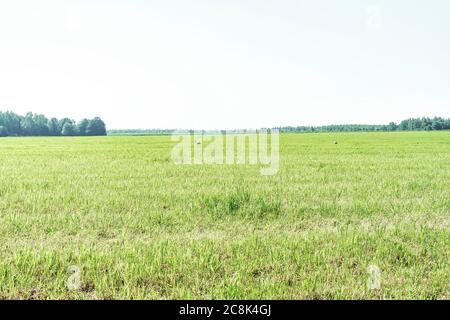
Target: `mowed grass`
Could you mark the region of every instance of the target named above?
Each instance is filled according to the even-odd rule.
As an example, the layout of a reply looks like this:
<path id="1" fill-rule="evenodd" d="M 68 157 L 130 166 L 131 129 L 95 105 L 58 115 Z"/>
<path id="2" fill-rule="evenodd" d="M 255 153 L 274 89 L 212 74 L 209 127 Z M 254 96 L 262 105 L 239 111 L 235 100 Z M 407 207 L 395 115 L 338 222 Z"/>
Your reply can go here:
<path id="1" fill-rule="evenodd" d="M 278 175 L 266 177 L 260 175 L 258 165 L 174 165 L 171 159 L 172 143 L 168 137 L 30 138 L 0 138 L 0 299 L 319 299 L 449 299 L 450 195 L 450 132 L 401 133 L 281 134 L 281 163 Z M 372 290 L 366 286 L 369 275 L 367 268 L 372 265 L 380 268 L 381 288 Z M 67 288 L 70 266 L 77 266 L 81 272 L 81 286 L 77 291 Z"/>

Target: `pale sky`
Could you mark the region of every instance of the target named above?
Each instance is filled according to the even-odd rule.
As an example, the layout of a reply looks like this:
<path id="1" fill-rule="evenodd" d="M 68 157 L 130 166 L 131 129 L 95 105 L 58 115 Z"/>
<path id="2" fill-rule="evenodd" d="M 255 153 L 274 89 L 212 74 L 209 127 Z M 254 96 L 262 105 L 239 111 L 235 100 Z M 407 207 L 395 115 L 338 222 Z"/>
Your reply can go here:
<path id="1" fill-rule="evenodd" d="M 9 110 L 21 114 L 31 111 L 57 117 L 67 116 L 76 119 L 99 116 L 104 119 L 109 129 L 138 128 L 172 128 L 215 129 L 355 123 L 386 123 L 410 117 L 427 116 L 450 117 L 450 1 L 446 0 L 314 0 L 157 0 L 72 1 L 0 0 L 0 110 Z"/>

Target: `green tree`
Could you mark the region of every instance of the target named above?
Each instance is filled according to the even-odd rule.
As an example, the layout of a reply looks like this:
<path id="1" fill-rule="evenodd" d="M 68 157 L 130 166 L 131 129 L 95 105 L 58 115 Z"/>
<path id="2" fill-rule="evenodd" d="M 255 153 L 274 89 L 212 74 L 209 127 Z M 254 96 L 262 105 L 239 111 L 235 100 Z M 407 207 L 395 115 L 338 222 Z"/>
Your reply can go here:
<path id="1" fill-rule="evenodd" d="M 8 136 L 8 132 L 6 127 L 2 125 L 1 127 L 0 125 L 0 137 L 4 137 Z"/>
<path id="2" fill-rule="evenodd" d="M 444 122 L 444 124 L 443 129 L 448 130 L 450 129 L 450 118 L 448 119 Z"/>
<path id="3" fill-rule="evenodd" d="M 76 136 L 77 134 L 76 126 L 72 123 L 70 122 L 66 122 L 63 127 L 62 131 L 62 135 L 65 136 Z"/>
<path id="4" fill-rule="evenodd" d="M 398 129 L 398 125 L 394 122 L 390 122 L 388 126 L 387 125 L 387 130 L 390 131 L 396 131 Z"/>
<path id="5" fill-rule="evenodd" d="M 40 115 L 36 114 L 33 116 L 33 120 L 35 125 L 35 130 L 36 130 L 35 134 L 41 136 L 47 136 L 49 135 L 48 120 L 44 115 Z"/>
<path id="6" fill-rule="evenodd" d="M 90 120 L 86 130 L 86 135 L 93 136 L 102 136 L 106 135 L 106 128 L 105 123 L 98 117 L 96 117 L 91 120 Z"/>
<path id="7" fill-rule="evenodd" d="M 75 125 L 75 122 L 71 119 L 67 118 L 63 118 L 58 121 L 58 130 L 62 135 L 63 128 L 66 123 L 71 123 L 69 124 Z"/>
<path id="8" fill-rule="evenodd" d="M 57 136 L 61 135 L 61 132 L 59 130 L 58 123 L 58 119 L 54 118 L 51 118 L 48 122 L 47 124 L 50 136 Z"/>
<path id="9" fill-rule="evenodd" d="M 86 136 L 87 134 L 87 129 L 89 125 L 89 120 L 85 119 L 84 119 L 80 121 L 78 125 L 78 131 L 81 136 Z"/>
<path id="10" fill-rule="evenodd" d="M 436 117 L 432 119 L 432 125 L 431 123 L 432 130 L 443 130 L 445 127 L 445 119 L 438 117 Z"/>
<path id="11" fill-rule="evenodd" d="M 26 115 L 21 122 L 21 130 L 22 134 L 28 136 L 32 136 L 37 135 L 38 131 L 34 121 L 34 117 L 33 113 L 30 112 L 26 114 Z"/>
<path id="12" fill-rule="evenodd" d="M 6 112 L 5 115 L 5 125 L 8 131 L 8 134 L 11 135 L 15 136 L 22 135 L 21 126 L 22 117 L 12 112 Z"/>
<path id="13" fill-rule="evenodd" d="M 11 112 L 0 112 L 0 126 L 3 126 L 6 130 L 8 135 L 17 136 L 22 134 L 21 127 L 21 117 Z"/>

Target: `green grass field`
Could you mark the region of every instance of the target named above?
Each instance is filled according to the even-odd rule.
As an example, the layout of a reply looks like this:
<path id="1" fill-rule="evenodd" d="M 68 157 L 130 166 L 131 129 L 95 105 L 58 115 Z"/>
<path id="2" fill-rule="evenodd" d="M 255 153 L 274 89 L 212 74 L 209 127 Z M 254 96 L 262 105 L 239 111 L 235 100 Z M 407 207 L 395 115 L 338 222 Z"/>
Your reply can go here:
<path id="1" fill-rule="evenodd" d="M 281 136 L 281 161 L 279 175 L 265 177 L 260 175 L 258 165 L 173 165 L 171 158 L 172 143 L 169 137 L 29 138 L 0 138 L 0 299 L 181 299 L 393 299 L 449 299 L 450 195 L 450 132 L 420 132 L 414 133 L 285 134 Z M 380 268 L 381 288 L 372 290 L 366 286 L 371 264 Z M 81 287 L 76 291 L 66 287 L 72 276 L 67 270 L 75 265 L 81 270 Z"/>

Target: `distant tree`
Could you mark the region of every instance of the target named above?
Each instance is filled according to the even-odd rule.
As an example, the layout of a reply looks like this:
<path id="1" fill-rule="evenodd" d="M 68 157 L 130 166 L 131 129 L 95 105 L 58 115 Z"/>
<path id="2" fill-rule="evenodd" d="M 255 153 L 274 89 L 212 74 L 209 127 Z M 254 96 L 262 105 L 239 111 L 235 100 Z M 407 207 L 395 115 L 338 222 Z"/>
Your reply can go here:
<path id="1" fill-rule="evenodd" d="M 8 132 L 6 127 L 2 125 L 1 127 L 0 125 L 0 137 L 4 137 L 8 136 Z"/>
<path id="2" fill-rule="evenodd" d="M 38 131 L 34 121 L 34 117 L 33 113 L 30 112 L 26 114 L 26 115 L 21 122 L 21 131 L 23 135 L 29 136 L 33 136 L 38 134 Z"/>
<path id="3" fill-rule="evenodd" d="M 71 119 L 67 118 L 63 118 L 58 121 L 58 131 L 62 134 L 63 129 L 65 124 L 67 123 L 71 123 L 69 124 L 75 125 L 75 122 Z"/>
<path id="4" fill-rule="evenodd" d="M 86 129 L 86 135 L 91 136 L 102 136 L 106 135 L 106 128 L 105 123 L 98 117 L 96 117 L 91 120 L 90 120 L 88 125 Z"/>
<path id="5" fill-rule="evenodd" d="M 402 121 L 401 121 L 399 126 L 399 130 L 404 131 L 408 129 L 408 120 L 404 120 Z"/>
<path id="6" fill-rule="evenodd" d="M 444 125 L 443 129 L 448 130 L 450 129 L 450 118 L 446 120 Z"/>
<path id="7" fill-rule="evenodd" d="M 436 117 L 432 119 L 432 125 L 431 123 L 432 130 L 441 130 L 445 129 L 445 119 L 438 117 Z"/>
<path id="8" fill-rule="evenodd" d="M 58 119 L 54 118 L 51 118 L 48 122 L 47 124 L 50 136 L 57 136 L 61 135 L 61 134 L 60 130 L 59 132 Z"/>
<path id="9" fill-rule="evenodd" d="M 63 127 L 62 131 L 62 135 L 65 136 L 76 136 L 77 134 L 77 130 L 76 126 L 72 123 L 70 122 L 66 122 Z"/>
<path id="10" fill-rule="evenodd" d="M 390 122 L 388 126 L 387 125 L 387 130 L 390 131 L 396 131 L 398 129 L 398 125 L 394 122 Z"/>
<path id="11" fill-rule="evenodd" d="M 2 112 L 0 112 L 0 126 L 5 126 L 6 129 L 6 123 L 5 118 L 6 118 L 4 113 Z"/>
<path id="12" fill-rule="evenodd" d="M 81 136 L 83 136 L 87 135 L 87 129 L 89 125 L 89 120 L 85 119 L 84 119 L 80 121 L 78 125 L 78 131 Z"/>
<path id="13" fill-rule="evenodd" d="M 48 120 L 44 115 L 40 114 L 41 115 L 36 114 L 33 116 L 33 120 L 35 127 L 35 134 L 41 136 L 47 136 L 49 135 Z"/>
<path id="14" fill-rule="evenodd" d="M 432 130 L 432 120 L 429 118 L 424 117 L 424 118 L 421 119 L 421 130 L 425 130 L 428 131 Z"/>
<path id="15" fill-rule="evenodd" d="M 22 135 L 21 125 L 22 117 L 19 116 L 11 112 L 0 112 L 0 125 L 5 127 L 9 135 L 15 136 Z"/>

